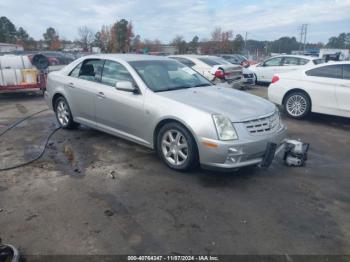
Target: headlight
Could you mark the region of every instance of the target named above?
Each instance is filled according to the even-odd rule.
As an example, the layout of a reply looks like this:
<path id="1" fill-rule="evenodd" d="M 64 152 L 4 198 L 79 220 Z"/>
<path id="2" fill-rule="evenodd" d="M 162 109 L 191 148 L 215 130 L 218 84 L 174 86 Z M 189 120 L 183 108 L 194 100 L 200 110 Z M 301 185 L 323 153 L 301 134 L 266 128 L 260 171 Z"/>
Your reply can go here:
<path id="1" fill-rule="evenodd" d="M 220 115 L 213 115 L 213 118 L 215 126 L 217 131 L 218 137 L 221 140 L 234 140 L 238 139 L 238 136 L 231 122 L 227 117 Z"/>
<path id="2" fill-rule="evenodd" d="M 277 114 L 278 125 L 279 127 L 282 126 L 281 115 L 279 110 L 278 107 L 276 107 L 275 112 L 275 114 Z"/>

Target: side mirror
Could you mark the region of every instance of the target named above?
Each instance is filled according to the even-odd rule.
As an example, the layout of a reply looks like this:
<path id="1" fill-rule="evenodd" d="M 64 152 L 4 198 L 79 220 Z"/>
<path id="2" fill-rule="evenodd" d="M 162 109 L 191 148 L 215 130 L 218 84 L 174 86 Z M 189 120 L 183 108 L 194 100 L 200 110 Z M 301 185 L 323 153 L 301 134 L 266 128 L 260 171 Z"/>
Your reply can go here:
<path id="1" fill-rule="evenodd" d="M 132 82 L 128 81 L 118 81 L 116 84 L 115 88 L 118 90 L 130 92 L 136 92 L 137 89 L 136 88 L 133 84 Z"/>

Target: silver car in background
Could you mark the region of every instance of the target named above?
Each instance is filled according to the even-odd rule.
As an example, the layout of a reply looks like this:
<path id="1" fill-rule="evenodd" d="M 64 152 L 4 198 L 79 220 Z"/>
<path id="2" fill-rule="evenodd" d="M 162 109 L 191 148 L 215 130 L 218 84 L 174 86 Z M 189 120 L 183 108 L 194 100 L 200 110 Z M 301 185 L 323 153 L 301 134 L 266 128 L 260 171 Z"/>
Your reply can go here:
<path id="1" fill-rule="evenodd" d="M 106 54 L 89 56 L 78 59 L 60 71 L 50 73 L 45 97 L 48 104 L 55 112 L 59 124 L 64 128 L 74 128 L 79 123 L 132 141 L 157 151 L 160 157 L 169 167 L 178 170 L 187 170 L 199 164 L 206 167 L 232 169 L 250 165 L 258 165 L 265 161 L 267 154 L 271 154 L 271 144 L 279 145 L 285 137 L 286 127 L 281 123 L 278 110 L 275 105 L 264 99 L 239 91 L 213 84 L 192 69 L 172 59 L 154 56 L 118 54 Z"/>

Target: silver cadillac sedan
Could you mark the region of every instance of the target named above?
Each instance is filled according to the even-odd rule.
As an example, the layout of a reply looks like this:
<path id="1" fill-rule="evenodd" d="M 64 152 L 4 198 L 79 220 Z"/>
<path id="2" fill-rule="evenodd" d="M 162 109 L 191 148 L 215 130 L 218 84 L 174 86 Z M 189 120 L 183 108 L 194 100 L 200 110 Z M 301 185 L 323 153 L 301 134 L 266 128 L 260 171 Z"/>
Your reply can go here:
<path id="1" fill-rule="evenodd" d="M 277 147 L 285 137 L 286 129 L 281 122 L 279 112 L 276 106 L 264 99 L 220 85 L 214 85 L 192 69 L 172 59 L 154 56 L 121 54 L 103 54 L 83 57 L 73 62 L 61 70 L 49 74 L 45 98 L 49 106 L 54 110 L 58 122 L 62 128 L 74 128 L 79 123 L 137 143 L 157 151 L 161 159 L 171 168 L 177 170 L 187 170 L 198 165 L 209 168 L 216 168 L 229 170 L 251 165 L 270 165 Z"/>

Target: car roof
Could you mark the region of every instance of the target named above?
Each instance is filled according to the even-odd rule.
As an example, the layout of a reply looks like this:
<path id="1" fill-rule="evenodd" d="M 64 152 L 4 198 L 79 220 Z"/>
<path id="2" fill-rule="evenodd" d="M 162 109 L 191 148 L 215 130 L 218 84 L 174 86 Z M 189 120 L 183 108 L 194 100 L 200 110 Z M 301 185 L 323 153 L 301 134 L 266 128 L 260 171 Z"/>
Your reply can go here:
<path id="1" fill-rule="evenodd" d="M 315 68 L 331 65 L 335 65 L 350 64 L 350 61 L 328 61 L 330 62 L 322 63 L 317 65 L 311 66 L 313 67 L 308 67 L 307 70 L 312 69 L 310 68 Z"/>
<path id="2" fill-rule="evenodd" d="M 270 58 L 281 57 L 292 57 L 305 59 L 309 60 L 322 59 L 318 57 L 314 57 L 302 55 L 289 55 L 285 54 L 287 55 L 278 55 L 270 57 Z"/>
<path id="3" fill-rule="evenodd" d="M 87 59 L 120 59 L 128 62 L 135 61 L 141 61 L 160 60 L 168 60 L 169 58 L 161 56 L 150 55 L 138 54 L 93 54 L 95 55 L 90 55 L 82 57 L 82 58 Z"/>
<path id="4" fill-rule="evenodd" d="M 178 57 L 182 58 L 180 57 L 187 58 L 220 58 L 222 57 L 211 55 L 200 55 L 190 54 L 188 55 L 171 55 L 168 57 Z"/>

